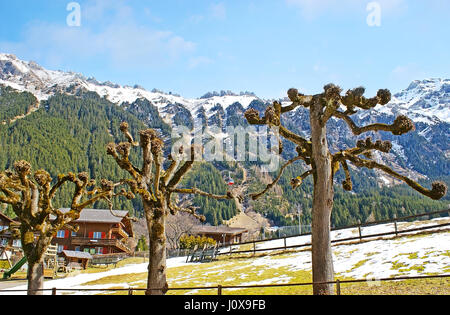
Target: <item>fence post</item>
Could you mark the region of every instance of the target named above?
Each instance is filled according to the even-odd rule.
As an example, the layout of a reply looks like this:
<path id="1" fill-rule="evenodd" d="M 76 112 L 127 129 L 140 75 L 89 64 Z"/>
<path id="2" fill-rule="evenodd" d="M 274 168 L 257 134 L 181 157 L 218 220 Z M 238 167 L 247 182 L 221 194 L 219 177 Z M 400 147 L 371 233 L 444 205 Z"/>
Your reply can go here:
<path id="1" fill-rule="evenodd" d="M 218 295 L 221 296 L 222 296 L 222 285 L 218 285 Z"/>
<path id="2" fill-rule="evenodd" d="M 338 296 L 342 295 L 341 294 L 340 280 L 336 280 L 336 291 Z"/>
<path id="3" fill-rule="evenodd" d="M 359 219 L 358 221 L 358 230 L 359 234 L 360 242 L 362 242 L 362 238 L 361 223 Z"/>
<path id="4" fill-rule="evenodd" d="M 132 288 L 129 288 L 128 295 L 132 296 L 133 294 L 134 293 Z"/>
<path id="5" fill-rule="evenodd" d="M 56 288 L 52 288 L 52 295 L 54 296 L 58 295 L 56 294 L 57 290 Z"/>
<path id="6" fill-rule="evenodd" d="M 257 242 L 253 241 L 253 253 L 254 257 L 256 254 L 256 243 Z"/>
<path id="7" fill-rule="evenodd" d="M 286 251 L 287 247 L 287 240 L 285 236 L 284 238 L 284 248 Z"/>

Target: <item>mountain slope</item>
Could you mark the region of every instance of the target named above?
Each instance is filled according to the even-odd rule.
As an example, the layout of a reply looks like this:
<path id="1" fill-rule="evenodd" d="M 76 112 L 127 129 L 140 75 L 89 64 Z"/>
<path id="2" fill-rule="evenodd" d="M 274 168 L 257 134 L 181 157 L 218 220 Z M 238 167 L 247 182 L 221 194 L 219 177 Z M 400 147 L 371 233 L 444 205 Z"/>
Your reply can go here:
<path id="1" fill-rule="evenodd" d="M 226 137 L 226 126 L 249 126 L 242 114 L 251 107 L 261 112 L 271 103 L 247 92 L 236 94 L 226 91 L 208 93 L 197 99 L 188 99 L 181 96 L 156 90 L 148 91 L 138 86 L 125 87 L 109 82 L 102 83 L 77 73 L 47 70 L 32 62 L 25 62 L 12 55 L 0 54 L 0 141 L 0 169 L 10 167 L 15 159 L 22 158 L 30 159 L 34 166 L 47 168 L 53 173 L 71 170 L 89 170 L 94 177 L 118 178 L 120 173 L 107 158 L 104 152 L 104 145 L 121 137 L 118 133 L 118 124 L 124 120 L 131 122 L 134 130 L 150 127 L 159 130 L 166 141 L 166 147 L 170 148 L 172 127 L 182 125 L 192 129 L 196 126 L 218 126 L 222 131 L 221 135 Z M 354 115 L 355 122 L 360 126 L 375 122 L 392 123 L 397 114 L 407 114 L 416 122 L 416 131 L 404 136 L 398 137 L 383 132 L 369 134 L 375 139 L 391 140 L 393 147 L 392 153 L 384 155 L 376 155 L 377 159 L 393 166 L 401 172 L 426 184 L 439 178 L 450 185 L 450 79 L 431 79 L 413 82 L 407 89 L 396 94 L 388 105 Z M 356 220 L 364 221 L 373 213 L 374 204 L 378 204 L 377 219 L 391 217 L 399 211 L 414 213 L 443 207 L 446 202 L 432 202 L 397 184 L 392 178 L 373 171 L 352 169 L 356 194 L 343 192 L 337 184 L 336 205 L 333 220 L 335 226 L 352 223 Z M 246 201 L 245 210 L 255 210 L 264 214 L 276 225 L 296 224 L 298 220 L 297 211 L 299 203 L 304 210 L 302 220 L 306 225 L 310 220 L 311 183 L 307 183 L 297 191 L 292 191 L 289 180 L 303 172 L 303 165 L 294 165 L 288 168 L 276 188 L 259 202 Z M 357 140 L 343 121 L 331 119 L 329 123 L 329 139 L 331 150 L 336 151 L 355 146 Z M 309 112 L 303 107 L 283 116 L 283 124 L 294 132 L 309 138 Z M 270 181 L 276 174 L 261 175 L 257 163 L 247 161 L 242 163 L 248 174 L 246 186 L 249 192 L 261 190 L 264 181 Z M 214 169 L 223 177 L 214 177 L 215 185 L 221 187 L 230 175 L 239 183 L 241 170 L 232 163 L 213 162 Z M 209 215 L 210 223 L 218 224 L 235 214 L 235 209 L 225 207 L 219 216 Z M 286 141 L 282 158 L 289 159 L 295 154 L 295 148 Z M 205 169 L 196 168 L 190 178 L 199 184 Z M 335 183 L 343 181 L 343 174 L 339 171 Z M 194 201 L 199 206 L 206 207 L 206 201 Z M 209 213 L 214 206 L 210 205 L 204 212 Z M 135 204 L 135 208 L 140 211 L 140 206 Z"/>

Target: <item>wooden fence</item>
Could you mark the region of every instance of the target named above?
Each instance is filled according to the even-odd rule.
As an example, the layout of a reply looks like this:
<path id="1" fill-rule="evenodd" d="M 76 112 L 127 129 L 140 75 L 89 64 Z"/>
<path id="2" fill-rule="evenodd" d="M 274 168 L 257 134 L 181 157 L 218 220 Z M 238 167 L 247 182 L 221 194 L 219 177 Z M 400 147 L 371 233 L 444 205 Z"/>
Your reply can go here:
<path id="1" fill-rule="evenodd" d="M 57 295 L 58 293 L 65 294 L 73 292 L 105 293 L 105 292 L 112 293 L 116 293 L 123 292 L 129 295 L 133 295 L 136 293 L 144 293 L 149 290 L 160 291 L 180 291 L 203 290 L 215 290 L 219 296 L 224 295 L 224 290 L 241 289 L 250 289 L 254 288 L 261 289 L 263 288 L 311 286 L 315 284 L 331 284 L 335 285 L 335 295 L 342 295 L 342 284 L 361 283 L 374 283 L 392 281 L 416 280 L 433 279 L 441 278 L 439 279 L 449 278 L 450 274 L 444 274 L 442 275 L 409 276 L 396 277 L 394 278 L 368 279 L 342 280 L 338 280 L 327 282 L 292 283 L 282 284 L 265 284 L 243 285 L 225 285 L 209 286 L 187 287 L 177 287 L 165 289 L 155 288 L 150 289 L 136 288 L 108 289 L 91 289 L 87 288 L 83 289 L 65 289 L 57 288 L 37 290 L 35 292 L 51 292 L 51 295 Z M 28 291 L 26 290 L 16 290 L 12 289 L 10 290 L 0 290 L 0 293 L 12 294 L 17 293 L 23 293 Z"/>
<path id="2" fill-rule="evenodd" d="M 398 221 L 405 221 L 425 216 L 448 215 L 450 216 L 450 209 L 432 212 L 425 213 L 386 220 L 354 225 L 333 229 L 332 232 L 349 229 L 358 229 L 358 236 L 346 238 L 336 239 L 331 241 L 332 244 L 356 241 L 362 242 L 365 239 L 370 239 L 393 235 L 397 236 L 404 234 L 429 230 L 439 228 L 450 227 L 450 223 L 437 224 L 415 228 L 407 229 L 398 229 Z M 221 250 L 217 255 L 224 255 L 252 253 L 280 250 L 285 250 L 312 246 L 312 244 L 308 243 L 292 245 L 287 246 L 287 240 L 304 236 L 310 236 L 312 233 L 305 233 L 305 234 L 262 240 L 256 240 L 228 245 L 221 248 Z M 383 224 L 387 224 L 388 223 L 394 223 L 394 230 L 390 232 L 386 232 L 380 233 L 363 235 L 362 230 L 365 227 Z M 272 241 L 276 241 L 279 240 L 283 240 L 284 246 L 280 246 L 271 248 L 257 248 L 256 244 Z M 253 249 L 243 250 L 235 250 L 233 249 L 244 245 L 252 245 Z"/>
<path id="3" fill-rule="evenodd" d="M 426 216 L 446 215 L 450 215 L 450 209 L 426 213 L 386 220 L 354 225 L 331 230 L 335 231 L 354 228 L 358 228 L 358 236 L 354 237 L 332 240 L 331 243 L 339 243 L 353 241 L 362 241 L 363 239 L 393 235 L 397 235 L 408 233 L 422 231 L 450 226 L 450 223 L 438 224 L 416 228 L 401 230 L 398 229 L 398 221 L 404 221 Z M 342 295 L 341 285 L 344 284 L 376 281 L 378 282 L 422 279 L 445 278 L 450 277 L 450 274 L 443 275 L 409 276 L 390 278 L 386 278 L 370 280 L 366 279 L 348 280 L 338 280 L 330 282 L 277 284 L 243 285 L 227 286 L 221 285 L 213 286 L 168 288 L 168 291 L 212 290 L 216 291 L 218 295 L 223 295 L 224 291 L 228 289 L 244 289 L 259 288 L 280 287 L 311 286 L 315 284 L 332 284 L 336 286 L 336 295 Z M 258 240 L 236 244 L 232 244 L 229 251 L 219 253 L 219 255 L 247 253 L 277 250 L 284 250 L 311 246 L 311 243 L 287 246 L 287 239 L 302 236 L 307 236 L 312 234 L 308 233 L 299 235 L 265 240 Z M 115 289 L 65 289 L 53 288 L 49 289 L 37 290 L 44 292 L 51 292 L 53 296 L 58 293 L 71 292 L 82 292 L 103 293 L 108 292 L 113 293 L 124 292 L 130 295 L 135 293 L 148 291 L 148 289 L 133 288 Z M 367 235 L 362 235 L 362 228 L 364 227 L 382 224 L 394 223 L 394 231 Z M 284 240 L 284 246 L 280 247 L 272 248 L 257 249 L 255 244 L 277 240 Z M 244 245 L 253 244 L 253 250 L 243 250 L 233 251 L 233 247 Z M 27 292 L 27 290 L 0 290 L 0 293 L 14 293 Z M 163 289 L 149 289 L 160 291 Z"/>

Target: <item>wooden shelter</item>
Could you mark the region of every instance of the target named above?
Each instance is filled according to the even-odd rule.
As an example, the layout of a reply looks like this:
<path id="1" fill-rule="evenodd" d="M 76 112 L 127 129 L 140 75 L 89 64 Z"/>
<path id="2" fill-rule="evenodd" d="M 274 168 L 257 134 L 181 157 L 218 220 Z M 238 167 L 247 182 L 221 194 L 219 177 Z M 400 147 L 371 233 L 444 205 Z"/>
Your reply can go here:
<path id="1" fill-rule="evenodd" d="M 68 269 L 86 269 L 88 265 L 90 260 L 93 258 L 89 253 L 85 252 L 81 252 L 65 250 L 62 252 L 62 256 L 65 260 L 65 265 L 66 265 Z"/>
<path id="2" fill-rule="evenodd" d="M 213 239 L 219 244 L 233 244 L 242 242 L 242 238 L 244 234 L 249 232 L 248 229 L 242 228 L 232 228 L 225 226 L 218 226 L 220 227 L 212 226 L 198 226 L 193 228 L 190 232 L 191 235 L 198 236 L 205 236 Z"/>

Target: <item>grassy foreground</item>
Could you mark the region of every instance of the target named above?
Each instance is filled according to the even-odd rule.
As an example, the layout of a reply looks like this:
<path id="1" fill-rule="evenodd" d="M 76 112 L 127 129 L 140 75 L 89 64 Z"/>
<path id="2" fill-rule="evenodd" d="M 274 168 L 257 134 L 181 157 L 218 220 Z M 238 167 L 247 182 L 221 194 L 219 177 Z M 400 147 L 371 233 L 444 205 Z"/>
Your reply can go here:
<path id="1" fill-rule="evenodd" d="M 168 273 L 169 288 L 183 288 L 217 286 L 219 283 L 223 286 L 245 286 L 250 285 L 308 283 L 312 281 L 311 270 L 299 270 L 288 265 L 283 265 L 279 262 L 292 258 L 292 253 L 282 253 L 282 254 L 262 256 L 257 258 L 251 257 L 223 257 L 218 261 L 202 264 L 188 265 L 180 267 L 169 268 Z M 450 295 L 450 278 L 439 278 L 437 279 L 425 279 L 381 282 L 371 281 L 361 283 L 341 284 L 341 295 Z M 223 295 L 312 295 L 312 286 L 289 286 L 254 288 L 223 289 Z M 97 280 L 85 283 L 84 286 L 89 287 L 100 285 L 107 285 L 109 289 L 135 288 L 146 289 L 147 273 L 136 273 L 104 277 Z M 207 290 L 197 289 L 168 291 L 168 295 L 217 295 L 217 289 Z M 121 263 L 123 264 L 139 262 L 135 258 Z M 124 294 L 127 292 L 119 292 L 115 294 Z M 138 291 L 134 294 L 144 294 Z M 260 263 L 263 258 L 265 263 Z M 89 270 L 90 273 L 96 270 Z M 273 260 L 273 264 L 269 263 Z"/>

